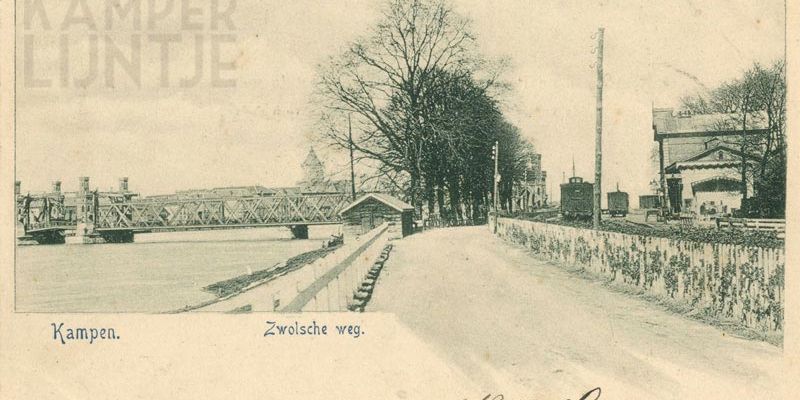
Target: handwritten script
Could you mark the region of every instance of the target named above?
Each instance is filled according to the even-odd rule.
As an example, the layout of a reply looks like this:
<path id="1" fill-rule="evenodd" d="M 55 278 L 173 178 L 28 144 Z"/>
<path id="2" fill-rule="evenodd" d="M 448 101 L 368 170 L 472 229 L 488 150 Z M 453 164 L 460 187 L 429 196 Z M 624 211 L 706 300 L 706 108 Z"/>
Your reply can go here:
<path id="1" fill-rule="evenodd" d="M 600 387 L 597 387 L 587 392 L 576 400 L 598 400 L 600 397 L 602 392 Z M 504 395 L 500 394 L 494 395 L 488 394 L 480 400 L 505 400 Z"/>

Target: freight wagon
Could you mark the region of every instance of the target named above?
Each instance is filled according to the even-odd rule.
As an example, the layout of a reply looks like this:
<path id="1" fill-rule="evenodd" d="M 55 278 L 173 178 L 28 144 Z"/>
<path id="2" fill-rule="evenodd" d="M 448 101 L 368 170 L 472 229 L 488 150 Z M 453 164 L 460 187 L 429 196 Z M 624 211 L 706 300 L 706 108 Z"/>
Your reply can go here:
<path id="1" fill-rule="evenodd" d="M 593 184 L 588 182 L 584 182 L 582 177 L 571 177 L 567 183 L 561 184 L 561 214 L 564 219 L 588 219 L 592 217 L 593 213 Z"/>
<path id="2" fill-rule="evenodd" d="M 627 215 L 629 208 L 629 198 L 628 193 L 617 190 L 618 191 L 612 192 L 608 192 L 607 197 L 608 211 L 611 216 L 620 216 L 624 217 Z"/>
<path id="3" fill-rule="evenodd" d="M 661 208 L 660 201 L 660 196 L 656 195 L 639 195 L 639 209 L 657 209 Z"/>

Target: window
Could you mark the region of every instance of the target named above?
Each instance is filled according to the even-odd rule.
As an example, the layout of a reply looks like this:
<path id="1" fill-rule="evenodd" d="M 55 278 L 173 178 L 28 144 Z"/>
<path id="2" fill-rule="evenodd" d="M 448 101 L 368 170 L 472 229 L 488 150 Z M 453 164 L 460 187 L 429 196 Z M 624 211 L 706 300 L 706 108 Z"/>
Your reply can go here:
<path id="1" fill-rule="evenodd" d="M 723 153 L 724 152 L 720 151 L 718 153 L 718 160 L 723 160 L 724 156 L 723 157 Z"/>

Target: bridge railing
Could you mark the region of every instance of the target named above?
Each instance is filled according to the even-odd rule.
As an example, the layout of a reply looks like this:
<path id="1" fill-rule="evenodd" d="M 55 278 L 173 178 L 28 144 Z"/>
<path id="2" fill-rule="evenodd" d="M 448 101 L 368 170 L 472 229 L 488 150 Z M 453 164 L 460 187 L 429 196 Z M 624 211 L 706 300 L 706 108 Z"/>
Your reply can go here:
<path id="1" fill-rule="evenodd" d="M 54 229 L 63 229 L 70 228 L 75 226 L 75 222 L 67 220 L 49 220 L 51 221 L 29 222 L 25 227 L 26 232 L 41 230 Z"/>

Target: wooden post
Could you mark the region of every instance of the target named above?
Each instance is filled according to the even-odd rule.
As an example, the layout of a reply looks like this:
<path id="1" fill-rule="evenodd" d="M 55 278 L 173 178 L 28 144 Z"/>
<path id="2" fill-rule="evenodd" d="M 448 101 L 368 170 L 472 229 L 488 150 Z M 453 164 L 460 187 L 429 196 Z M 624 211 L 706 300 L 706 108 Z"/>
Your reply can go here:
<path id="1" fill-rule="evenodd" d="M 664 214 L 666 210 L 669 210 L 669 201 L 668 192 L 666 184 L 665 168 L 664 151 L 664 146 L 663 139 L 658 139 L 659 147 L 659 161 L 660 183 L 662 195 L 661 198 L 661 203 L 660 207 L 662 211 L 662 214 Z"/>

